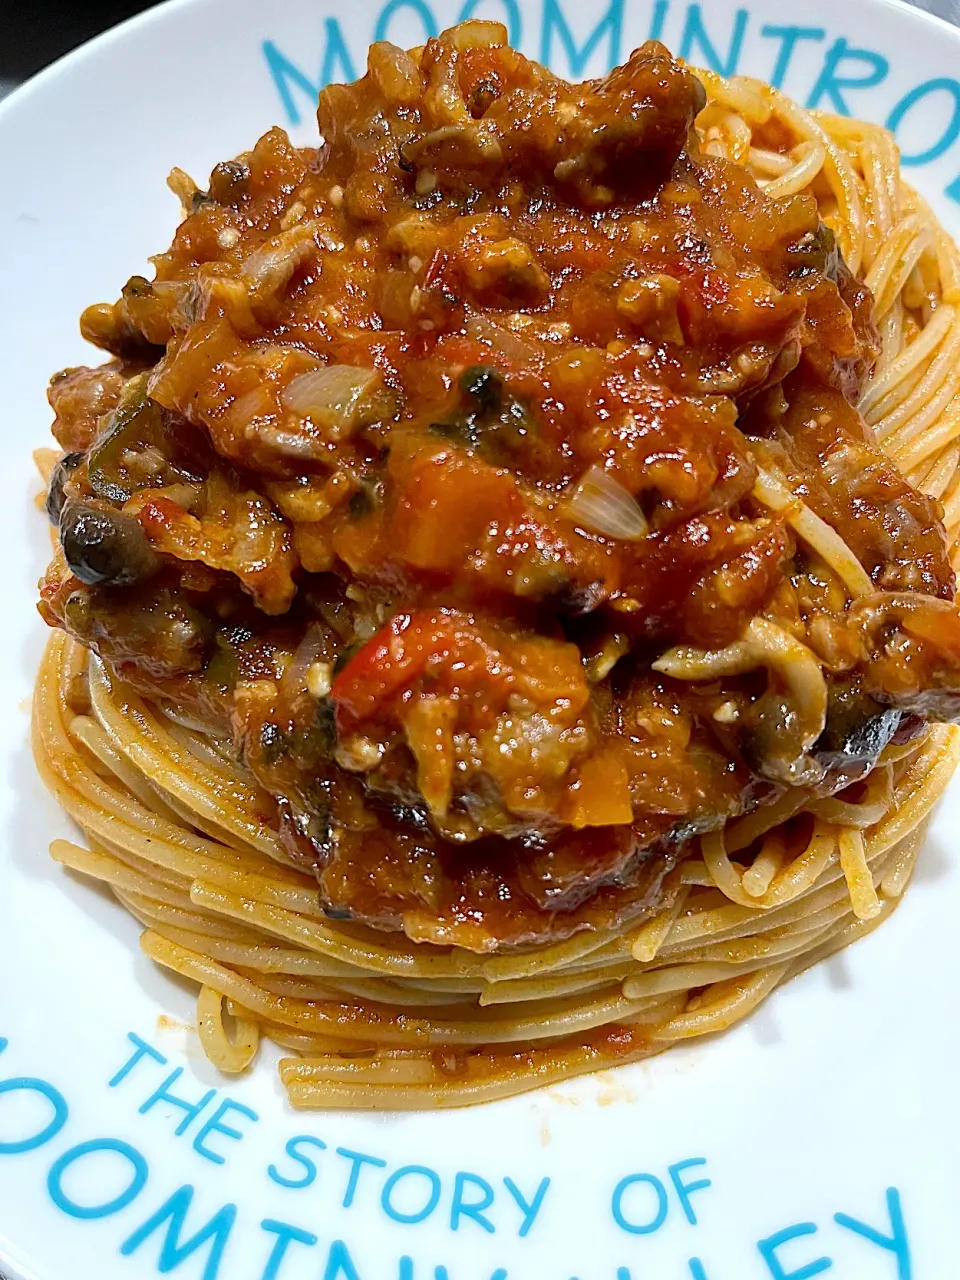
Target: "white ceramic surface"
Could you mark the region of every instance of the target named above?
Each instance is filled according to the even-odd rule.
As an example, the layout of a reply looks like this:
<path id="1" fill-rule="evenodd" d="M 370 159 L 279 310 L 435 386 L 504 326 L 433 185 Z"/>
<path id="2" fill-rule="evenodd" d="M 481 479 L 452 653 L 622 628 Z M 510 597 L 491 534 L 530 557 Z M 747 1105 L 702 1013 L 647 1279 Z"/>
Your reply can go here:
<path id="1" fill-rule="evenodd" d="M 877 934 L 788 986 L 734 1032 L 631 1068 L 472 1111 L 405 1115 L 295 1114 L 284 1101 L 269 1049 L 246 1078 L 226 1081 L 205 1064 L 191 1030 L 192 993 L 138 954 L 136 924 L 105 894 L 48 861 L 47 841 L 70 830 L 37 779 L 27 745 L 28 701 L 44 633 L 33 602 L 48 548 L 29 451 L 49 441 L 45 383 L 54 369 L 98 359 L 80 340 L 76 317 L 87 302 L 115 298 L 123 282 L 169 241 L 178 211 L 163 182 L 174 163 L 203 178 L 215 162 L 249 146 L 273 122 L 290 126 L 298 141 L 314 138 L 312 96 L 323 77 L 347 78 L 376 34 L 410 45 L 466 13 L 507 18 L 525 49 L 566 74 L 598 74 L 653 31 L 694 62 L 775 78 L 797 98 L 895 124 L 915 182 L 960 233 L 960 32 L 884 0 L 810 0 L 788 16 L 777 0 L 708 0 L 388 0 L 359 0 L 335 10 L 327 0 L 175 0 L 72 55 L 9 98 L 0 109 L 0 382 L 7 489 L 0 510 L 4 597 L 0 665 L 0 1268 L 40 1280 L 133 1280 L 171 1272 L 179 1280 L 800 1280 L 824 1273 L 839 1280 L 957 1280 L 960 1111 L 957 1101 L 960 869 L 951 838 L 960 817 L 960 788 L 942 804 L 905 906 Z"/>

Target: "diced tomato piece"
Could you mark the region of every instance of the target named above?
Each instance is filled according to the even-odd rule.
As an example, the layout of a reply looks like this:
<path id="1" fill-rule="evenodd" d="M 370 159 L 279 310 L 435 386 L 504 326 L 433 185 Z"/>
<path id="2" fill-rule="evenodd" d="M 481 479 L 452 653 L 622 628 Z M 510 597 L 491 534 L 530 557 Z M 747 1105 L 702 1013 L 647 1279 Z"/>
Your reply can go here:
<path id="1" fill-rule="evenodd" d="M 520 513 L 522 502 L 513 477 L 460 450 L 450 449 L 416 458 L 401 479 L 402 488 L 390 525 L 388 546 L 395 557 L 418 569 L 443 573 L 454 573 L 479 546 L 487 529 L 494 521 L 507 519 Z"/>
<path id="2" fill-rule="evenodd" d="M 610 748 L 588 758 L 579 765 L 577 779 L 569 789 L 565 818 L 577 830 L 590 826 L 612 826 L 629 825 L 633 820 L 633 810 L 627 771 L 621 755 Z"/>
<path id="3" fill-rule="evenodd" d="M 333 682 L 331 696 L 336 706 L 337 728 L 342 733 L 351 733 L 417 680 L 430 664 L 437 679 L 451 690 L 490 685 L 502 695 L 514 681 L 513 673 L 495 648 L 483 639 L 469 618 L 454 611 L 422 611 L 398 614 L 354 656 Z"/>

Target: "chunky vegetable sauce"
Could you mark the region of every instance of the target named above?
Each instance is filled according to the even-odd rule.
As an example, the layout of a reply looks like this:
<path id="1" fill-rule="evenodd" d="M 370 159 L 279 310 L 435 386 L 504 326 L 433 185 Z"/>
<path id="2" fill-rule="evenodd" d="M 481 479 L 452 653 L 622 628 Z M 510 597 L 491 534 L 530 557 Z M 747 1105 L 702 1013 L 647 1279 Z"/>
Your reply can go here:
<path id="1" fill-rule="evenodd" d="M 49 391 L 62 456 L 47 501 L 63 543 L 42 587 L 41 612 L 95 650 L 122 679 L 241 754 L 273 805 L 292 859 L 314 870 L 329 914 L 479 950 L 554 938 L 649 911 L 692 837 L 800 785 L 825 795 L 857 782 L 894 735 L 910 736 L 928 715 L 952 717 L 960 674 L 960 629 L 936 503 L 914 492 L 877 450 L 853 405 L 877 355 L 870 296 L 846 269 L 810 195 L 769 200 L 738 165 L 701 153 L 693 126 L 706 98 L 698 80 L 657 44 L 647 44 L 605 79 L 571 86 L 509 48 L 499 25 L 472 21 L 411 52 L 374 44 L 364 79 L 320 94 L 321 147 L 298 149 L 276 128 L 239 159 L 216 166 L 206 191 L 173 174 L 187 213 L 152 280 L 131 278 L 117 303 L 88 308 L 82 331 L 114 359 L 56 376 Z M 838 576 L 755 491 L 759 467 L 773 471 L 846 541 L 877 591 L 854 605 Z M 780 637 L 785 658 L 715 679 L 679 680 L 653 666 L 673 646 L 715 651 L 735 643 L 748 634 Z M 791 669 L 794 644 L 824 673 L 829 699 L 815 727 Z"/>

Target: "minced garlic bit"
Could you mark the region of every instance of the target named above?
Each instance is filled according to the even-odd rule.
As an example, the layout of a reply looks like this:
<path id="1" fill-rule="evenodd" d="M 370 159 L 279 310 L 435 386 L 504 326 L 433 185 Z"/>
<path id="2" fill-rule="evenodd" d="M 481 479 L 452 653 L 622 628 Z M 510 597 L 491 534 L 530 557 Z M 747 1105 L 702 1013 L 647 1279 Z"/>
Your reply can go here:
<path id="1" fill-rule="evenodd" d="M 369 772 L 378 766 L 385 752 L 383 744 L 357 732 L 339 743 L 335 752 L 335 759 L 342 768 L 352 772 Z"/>
<path id="2" fill-rule="evenodd" d="M 302 201 L 295 201 L 287 210 L 280 221 L 281 230 L 288 230 L 299 223 L 303 218 L 306 212 L 306 207 Z"/>
<path id="3" fill-rule="evenodd" d="M 228 227 L 223 229 L 218 233 L 217 240 L 219 246 L 223 249 L 229 249 L 234 247 L 240 240 L 240 233 L 236 228 Z"/>
<path id="4" fill-rule="evenodd" d="M 713 719 L 718 723 L 725 725 L 735 723 L 739 718 L 739 710 L 736 702 L 732 700 L 728 700 L 721 704 L 713 714 Z"/>
<path id="5" fill-rule="evenodd" d="M 325 698 L 329 693 L 331 688 L 333 671 L 332 664 L 327 662 L 315 661 L 306 670 L 306 685 L 309 693 L 318 700 Z"/>

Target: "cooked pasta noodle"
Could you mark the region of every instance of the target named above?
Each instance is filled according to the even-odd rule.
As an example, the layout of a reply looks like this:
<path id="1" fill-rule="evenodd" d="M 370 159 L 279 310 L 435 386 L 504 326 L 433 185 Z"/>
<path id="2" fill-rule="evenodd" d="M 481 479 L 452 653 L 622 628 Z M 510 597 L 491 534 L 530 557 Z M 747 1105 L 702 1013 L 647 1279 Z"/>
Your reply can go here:
<path id="1" fill-rule="evenodd" d="M 778 984 L 805 967 L 813 954 L 863 936 L 899 898 L 906 885 L 928 812 L 948 781 L 960 753 L 958 730 L 941 726 L 878 769 L 861 803 L 816 801 L 800 832 L 773 805 L 701 840 L 704 863 L 686 862 L 669 905 L 651 919 L 626 931 L 588 934 L 531 953 L 489 957 L 405 942 L 323 918 L 309 877 L 275 860 L 273 842 L 244 839 L 238 811 L 219 813 L 225 828 L 219 840 L 168 813 L 153 797 L 156 787 L 172 802 L 196 784 L 196 766 L 158 717 L 150 728 L 155 750 L 144 770 L 136 761 L 141 708 L 83 649 L 58 632 L 50 640 L 38 680 L 34 714 L 34 748 L 45 782 L 87 834 L 91 848 L 56 840 L 51 851 L 58 862 L 105 882 L 144 926 L 143 949 L 158 962 L 202 984 L 198 1016 L 203 1048 L 223 1071 L 242 1071 L 256 1054 L 258 1031 L 303 1054 L 281 1062 L 281 1075 L 295 1105 L 412 1107 L 458 1105 L 499 1097 L 559 1079 L 647 1056 L 682 1038 L 715 1032 L 744 1016 Z M 90 750 L 89 716 L 73 712 L 77 676 L 89 668 L 98 722 L 112 750 Z M 225 768 L 215 782 L 252 802 Z M 224 1001 L 237 1019 L 233 1037 L 223 1027 Z M 744 858 L 741 833 L 757 851 Z"/>
<path id="2" fill-rule="evenodd" d="M 679 1041 L 720 1031 L 746 1016 L 781 983 L 876 927 L 896 906 L 909 880 L 928 815 L 960 758 L 960 732 L 937 726 L 909 745 L 888 747 L 858 795 L 816 799 L 800 779 L 782 799 L 701 836 L 668 878 L 658 913 L 615 928 L 581 932 L 564 941 L 486 956 L 328 918 L 321 912 L 315 880 L 291 862 L 276 831 L 264 824 L 265 796 L 226 748 L 148 705 L 63 632 L 53 633 L 41 665 L 33 712 L 34 748 L 44 781 L 87 837 L 87 847 L 58 839 L 50 849 L 56 861 L 105 883 L 144 927 L 141 946 L 154 961 L 199 984 L 200 1044 L 222 1071 L 243 1071 L 254 1058 L 262 1034 L 293 1054 L 280 1062 L 280 1076 L 295 1106 L 412 1108 L 477 1103 L 654 1054 Z M 697 121 L 705 151 L 745 163 L 771 198 L 812 191 L 852 270 L 874 290 L 883 351 L 859 407 L 891 458 L 921 489 L 942 501 L 954 565 L 960 558 L 960 255 L 925 203 L 903 183 L 891 135 L 875 125 L 808 111 L 757 80 L 701 74 L 709 101 Z M 765 618 L 755 618 L 741 640 L 722 650 L 672 649 L 654 667 L 681 680 L 705 680 L 773 665 L 805 714 L 804 751 L 823 731 L 828 698 L 820 661 L 802 640 Z M 831 568 L 852 601 L 870 602 L 872 580 L 840 535 L 793 494 L 786 479 L 764 462 L 753 493 Z M 771 121 L 783 143 L 770 149 Z"/>

